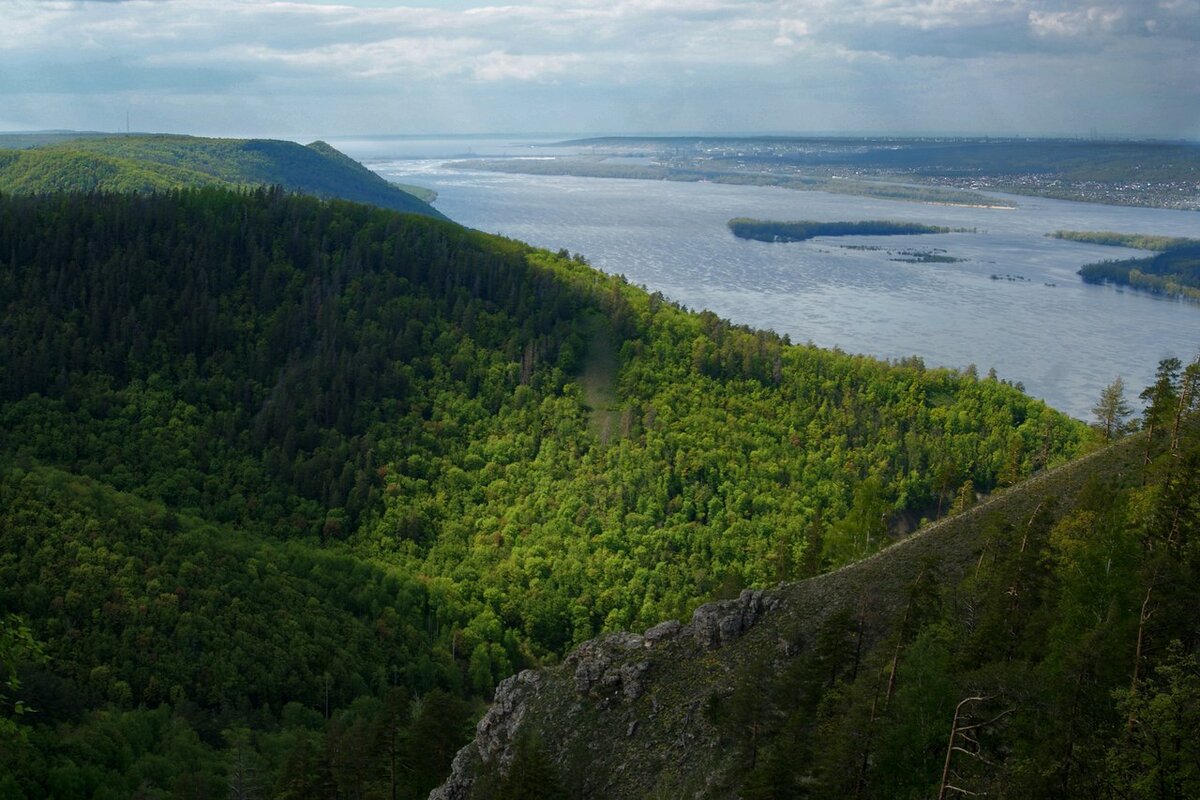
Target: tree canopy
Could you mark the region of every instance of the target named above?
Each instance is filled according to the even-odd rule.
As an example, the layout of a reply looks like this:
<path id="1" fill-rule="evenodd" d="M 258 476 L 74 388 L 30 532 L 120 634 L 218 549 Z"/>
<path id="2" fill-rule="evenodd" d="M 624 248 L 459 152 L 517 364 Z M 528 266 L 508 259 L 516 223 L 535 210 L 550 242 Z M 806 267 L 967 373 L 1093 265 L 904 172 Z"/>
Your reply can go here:
<path id="1" fill-rule="evenodd" d="M 1083 440 L 1084 427 L 995 378 L 825 351 L 684 309 L 570 258 L 417 216 L 260 189 L 241 193 L 203 187 L 155 194 L 0 196 L 0 613 L 21 614 L 50 661 L 21 663 L 28 743 L 4 756 L 22 769 L 4 788 L 15 796 L 131 794 L 142 784 L 166 791 L 219 785 L 235 773 L 287 796 L 402 788 L 414 798 L 435 784 L 495 683 L 523 667 L 552 662 L 599 631 L 649 626 L 715 596 L 817 572 L 869 554 L 928 519 L 1071 456 Z"/>

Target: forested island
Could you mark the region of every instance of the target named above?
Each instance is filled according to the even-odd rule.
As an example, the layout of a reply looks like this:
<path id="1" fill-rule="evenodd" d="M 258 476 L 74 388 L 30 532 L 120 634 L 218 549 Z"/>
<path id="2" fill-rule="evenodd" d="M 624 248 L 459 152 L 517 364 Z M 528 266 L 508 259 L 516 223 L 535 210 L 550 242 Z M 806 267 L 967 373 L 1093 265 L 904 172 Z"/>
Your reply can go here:
<path id="1" fill-rule="evenodd" d="M 732 233 L 739 238 L 768 242 L 798 242 L 821 236 L 837 237 L 842 236 L 882 236 L 949 233 L 961 230 L 917 223 L 883 220 L 844 222 L 786 221 L 760 220 L 740 217 L 729 220 L 728 226 Z"/>
<path id="2" fill-rule="evenodd" d="M 430 218 L 265 190 L 203 188 L 146 194 L 0 195 L 0 746 L 0 795 L 10 797 L 229 796 L 234 790 L 275 797 L 377 796 L 419 798 L 439 782 L 501 680 L 525 668 L 553 664 L 594 635 L 686 616 L 705 601 L 816 574 L 867 556 L 916 527 L 1074 456 L 1089 437 L 1085 427 L 993 377 L 821 350 L 681 308 L 563 252 L 555 254 Z"/>
<path id="3" fill-rule="evenodd" d="M 1104 261 L 1083 266 L 1078 273 L 1085 282 L 1098 284 L 1111 283 L 1176 298 L 1200 302 L 1200 240 L 1186 238 L 1100 232 L 1059 231 L 1053 234 L 1055 238 L 1106 245 L 1158 251 L 1156 255 L 1140 258 Z"/>

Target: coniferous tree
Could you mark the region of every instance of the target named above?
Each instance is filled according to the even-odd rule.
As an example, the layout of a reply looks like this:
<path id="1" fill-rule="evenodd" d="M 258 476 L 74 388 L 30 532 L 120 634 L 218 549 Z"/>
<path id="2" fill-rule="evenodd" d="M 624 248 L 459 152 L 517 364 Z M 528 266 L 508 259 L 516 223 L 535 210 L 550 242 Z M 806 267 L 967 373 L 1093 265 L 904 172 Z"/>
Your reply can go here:
<path id="1" fill-rule="evenodd" d="M 1124 396 L 1124 384 L 1122 379 L 1119 375 L 1115 380 L 1101 391 L 1099 402 L 1092 409 L 1096 421 L 1095 426 L 1101 432 L 1106 442 L 1123 434 L 1128 428 L 1127 420 L 1131 415 L 1133 410 Z"/>

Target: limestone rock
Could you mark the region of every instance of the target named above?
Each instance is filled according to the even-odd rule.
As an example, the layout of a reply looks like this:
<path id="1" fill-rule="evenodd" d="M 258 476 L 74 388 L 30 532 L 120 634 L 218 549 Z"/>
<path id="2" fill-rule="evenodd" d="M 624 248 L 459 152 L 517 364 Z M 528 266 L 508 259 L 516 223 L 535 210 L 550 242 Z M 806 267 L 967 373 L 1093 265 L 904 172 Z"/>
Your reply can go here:
<path id="1" fill-rule="evenodd" d="M 669 620 L 660 623 L 647 630 L 643 636 L 645 642 L 648 647 L 670 638 L 676 636 L 682 628 L 681 622 L 675 620 Z"/>
<path id="2" fill-rule="evenodd" d="M 525 670 L 502 681 L 497 687 L 493 704 L 477 725 L 475 739 L 459 751 L 453 760 L 451 774 L 444 783 L 429 794 L 429 800 L 465 800 L 469 798 L 473 781 L 471 766 L 477 759 L 507 767 L 512 761 L 516 736 L 528 707 L 527 700 L 538 691 L 545 678 L 543 673 L 532 670 Z"/>
<path id="3" fill-rule="evenodd" d="M 741 636 L 760 619 L 763 613 L 775 607 L 778 601 L 775 596 L 762 590 L 748 590 L 742 591 L 737 599 L 708 603 L 697 608 L 689 625 L 692 635 L 697 643 L 706 649 L 712 649 L 729 644 Z"/>
<path id="4" fill-rule="evenodd" d="M 603 708 L 618 696 L 623 696 L 628 702 L 636 699 L 644 692 L 643 677 L 650 667 L 650 662 L 644 661 L 634 664 L 624 664 L 628 654 L 641 649 L 645 643 L 644 638 L 635 634 L 619 633 L 605 636 L 586 642 L 573 651 L 563 662 L 568 668 L 574 666 L 573 677 L 575 690 L 579 695 L 597 700 Z"/>
<path id="5" fill-rule="evenodd" d="M 622 691 L 626 700 L 632 702 L 642 695 L 645 689 L 644 678 L 651 666 L 650 661 L 641 661 L 636 663 L 623 665 L 619 671 Z"/>

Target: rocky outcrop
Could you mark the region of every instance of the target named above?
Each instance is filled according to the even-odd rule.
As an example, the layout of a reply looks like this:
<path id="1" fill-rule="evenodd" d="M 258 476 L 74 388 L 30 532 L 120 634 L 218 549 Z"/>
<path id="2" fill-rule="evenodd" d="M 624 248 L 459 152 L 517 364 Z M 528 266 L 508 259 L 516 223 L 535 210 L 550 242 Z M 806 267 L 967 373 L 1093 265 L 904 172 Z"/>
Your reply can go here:
<path id="1" fill-rule="evenodd" d="M 649 661 L 626 663 L 630 653 L 640 650 L 645 644 L 644 637 L 627 632 L 603 636 L 586 642 L 578 647 L 565 659 L 564 664 L 569 670 L 573 667 L 574 688 L 577 694 L 591 699 L 602 709 L 619 699 L 634 700 L 642 694 L 644 676 L 651 666 Z"/>
<path id="2" fill-rule="evenodd" d="M 653 646 L 659 643 L 670 639 L 678 635 L 683 627 L 679 621 L 675 620 L 669 620 L 658 624 L 647 630 L 642 636 L 647 647 Z"/>
<path id="3" fill-rule="evenodd" d="M 729 746 L 730 727 L 722 721 L 722 704 L 730 698 L 739 679 L 751 667 L 778 675 L 811 653 L 834 614 L 850 615 L 855 629 L 855 646 L 867 659 L 874 649 L 892 641 L 917 578 L 934 568 L 944 585 L 953 586 L 976 570 L 986 527 L 981 522 L 984 511 L 1025 525 L 1041 509 L 1062 508 L 1097 476 L 1106 477 L 1141 461 L 1140 449 L 1130 446 L 1128 456 L 1104 461 L 1091 457 L 1005 493 L 957 516 L 930 526 L 877 555 L 834 572 L 769 591 L 747 590 L 734 599 L 699 606 L 686 625 L 668 620 L 641 633 L 610 634 L 582 644 L 558 666 L 508 679 L 497 690 L 495 706 L 478 726 L 478 738 L 457 755 L 449 781 L 430 796 L 438 800 L 468 800 L 476 776 L 489 776 L 511 764 L 515 740 L 529 728 L 537 735 L 551 761 L 577 796 L 624 800 L 642 800 L 648 796 L 732 800 L 743 795 L 736 776 L 746 773 L 743 752 Z"/>
<path id="4" fill-rule="evenodd" d="M 430 793 L 429 800 L 468 800 L 474 780 L 474 764 L 478 761 L 496 763 L 504 767 L 511 763 L 516 735 L 529 708 L 528 700 L 536 695 L 545 678 L 541 671 L 525 670 L 502 681 L 497 688 L 492 706 L 476 726 L 476 738 L 458 752 L 453 762 L 451 775 L 444 784 Z"/>
<path id="5" fill-rule="evenodd" d="M 738 639 L 757 622 L 764 613 L 778 605 L 777 596 L 763 590 L 743 590 L 736 600 L 720 601 L 703 605 L 697 608 L 688 627 L 697 644 L 708 650 L 729 644 Z"/>
<path id="6" fill-rule="evenodd" d="M 630 714 L 634 704 L 647 693 L 656 673 L 655 660 L 688 658 L 695 654 L 696 643 L 703 651 L 730 644 L 741 637 L 779 602 L 772 593 L 757 590 L 746 590 L 736 599 L 710 603 L 697 608 L 688 626 L 672 619 L 654 626 L 641 635 L 630 633 L 605 634 L 580 645 L 565 658 L 561 666 L 547 671 L 525 671 L 500 683 L 492 707 L 476 727 L 476 738 L 455 756 L 450 777 L 430 795 L 430 800 L 468 800 L 478 770 L 506 769 L 512 760 L 518 733 L 547 686 L 567 680 L 575 709 L 560 710 L 571 718 L 581 703 L 600 712 Z M 637 736 L 642 723 L 635 717 L 622 722 L 626 738 Z M 657 698 L 651 698 L 651 711 L 655 717 L 663 710 Z M 686 714 L 689 721 L 693 715 L 689 709 Z"/>

